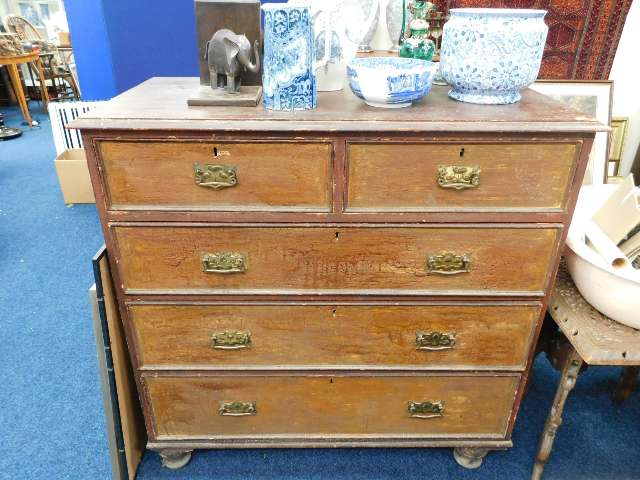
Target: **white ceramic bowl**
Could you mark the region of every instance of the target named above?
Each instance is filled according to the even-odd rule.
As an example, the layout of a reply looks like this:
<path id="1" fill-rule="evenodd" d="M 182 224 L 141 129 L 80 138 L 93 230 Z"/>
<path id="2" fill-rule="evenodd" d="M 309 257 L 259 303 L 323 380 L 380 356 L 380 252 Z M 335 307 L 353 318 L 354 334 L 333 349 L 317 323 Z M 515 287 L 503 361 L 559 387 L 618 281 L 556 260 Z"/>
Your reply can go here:
<path id="1" fill-rule="evenodd" d="M 565 255 L 569 271 L 577 288 L 588 303 L 601 312 L 612 319 L 631 327 L 640 329 L 640 270 L 615 271 L 592 249 L 585 243 L 584 226 L 598 208 L 618 186 L 614 185 L 595 185 L 582 188 L 580 194 L 573 221 L 568 234 Z"/>
<path id="2" fill-rule="evenodd" d="M 429 93 L 437 70 L 437 65 L 432 62 L 415 59 L 395 57 L 368 57 L 352 59 L 347 68 L 350 86 L 354 94 L 365 101 L 369 106 L 388 108 L 408 107 Z"/>

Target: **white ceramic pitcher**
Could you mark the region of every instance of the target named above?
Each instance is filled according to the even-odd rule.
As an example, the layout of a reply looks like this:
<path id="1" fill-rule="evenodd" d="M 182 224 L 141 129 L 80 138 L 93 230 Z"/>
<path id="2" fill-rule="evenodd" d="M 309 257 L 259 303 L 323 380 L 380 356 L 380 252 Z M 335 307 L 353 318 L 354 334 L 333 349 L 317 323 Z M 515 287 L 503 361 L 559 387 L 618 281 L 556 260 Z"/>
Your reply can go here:
<path id="1" fill-rule="evenodd" d="M 346 66 L 356 55 L 358 47 L 363 37 L 370 28 L 374 16 L 365 14 L 357 0 L 289 0 L 288 4 L 298 4 L 307 5 L 310 9 L 314 32 L 314 38 L 316 49 L 316 59 L 318 67 L 316 71 L 318 91 L 335 91 L 344 88 L 346 76 Z"/>

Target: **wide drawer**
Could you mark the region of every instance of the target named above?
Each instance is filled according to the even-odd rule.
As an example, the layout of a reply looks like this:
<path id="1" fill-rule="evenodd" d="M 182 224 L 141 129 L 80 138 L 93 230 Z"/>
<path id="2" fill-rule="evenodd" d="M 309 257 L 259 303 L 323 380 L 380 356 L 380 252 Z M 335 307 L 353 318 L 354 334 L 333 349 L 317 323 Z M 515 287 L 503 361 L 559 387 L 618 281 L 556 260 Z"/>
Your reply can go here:
<path id="1" fill-rule="evenodd" d="M 188 210 L 211 211 L 304 211 L 327 212 L 331 210 L 333 149 L 330 143 L 293 143 L 283 142 L 259 143 L 149 142 L 101 141 L 99 147 L 111 210 Z"/>
<path id="2" fill-rule="evenodd" d="M 368 366 L 366 368 L 405 367 L 416 369 L 499 369 L 522 370 L 525 364 L 533 332 L 540 310 L 540 306 L 504 306 L 437 305 L 425 306 L 302 305 L 149 305 L 128 305 L 140 365 L 145 368 L 181 368 L 204 369 L 264 367 L 283 368 L 307 368 Z"/>
<path id="3" fill-rule="evenodd" d="M 408 144 L 352 143 L 348 145 L 348 197 L 346 210 L 354 212 L 397 212 L 450 210 L 471 211 L 558 211 L 565 208 L 568 188 L 580 148 L 580 143 L 490 144 L 457 143 L 453 144 Z"/>
<path id="4" fill-rule="evenodd" d="M 194 377 L 148 374 L 143 377 L 152 409 L 156 439 L 197 439 L 227 436 L 286 435 L 376 435 L 430 437 L 504 438 L 515 397 L 519 376 L 338 376 L 202 376 Z"/>
<path id="5" fill-rule="evenodd" d="M 422 295 L 426 294 L 511 295 L 542 295 L 547 283 L 547 276 L 560 230 L 556 228 L 440 227 L 218 227 L 134 227 L 116 226 L 113 230 L 117 244 L 121 278 L 128 293 L 216 293 L 225 294 L 242 293 L 285 294 L 289 293 L 384 294 Z"/>

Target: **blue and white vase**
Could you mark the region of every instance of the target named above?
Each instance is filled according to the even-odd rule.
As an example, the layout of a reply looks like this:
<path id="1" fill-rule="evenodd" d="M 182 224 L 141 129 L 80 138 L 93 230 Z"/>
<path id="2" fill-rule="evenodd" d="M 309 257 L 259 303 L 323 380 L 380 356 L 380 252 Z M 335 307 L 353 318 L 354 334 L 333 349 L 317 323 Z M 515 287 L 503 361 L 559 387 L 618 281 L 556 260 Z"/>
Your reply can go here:
<path id="1" fill-rule="evenodd" d="M 267 4 L 262 6 L 264 14 L 264 51 L 263 74 L 263 103 L 267 109 L 288 111 L 312 109 L 317 107 L 317 82 L 315 70 L 323 63 L 315 61 L 316 57 L 312 24 L 309 5 Z M 322 59 L 326 64 L 327 58 Z"/>
<path id="2" fill-rule="evenodd" d="M 521 98 L 520 90 L 526 88 L 536 80 L 540 67 L 548 29 L 544 22 L 545 10 L 473 8 L 450 9 L 450 19 L 444 26 L 440 64 L 441 74 L 445 81 L 454 88 L 448 93 L 451 98 L 465 102 L 484 104 L 508 104 L 518 102 Z"/>

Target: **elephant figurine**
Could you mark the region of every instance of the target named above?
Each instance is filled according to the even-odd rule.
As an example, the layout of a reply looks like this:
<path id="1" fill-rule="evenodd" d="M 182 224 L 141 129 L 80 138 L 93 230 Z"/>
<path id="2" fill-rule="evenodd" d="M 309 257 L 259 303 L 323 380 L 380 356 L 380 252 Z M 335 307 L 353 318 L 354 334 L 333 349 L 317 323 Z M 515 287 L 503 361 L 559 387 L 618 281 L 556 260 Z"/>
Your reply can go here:
<path id="1" fill-rule="evenodd" d="M 251 44 L 245 35 L 239 35 L 228 29 L 222 29 L 217 31 L 207 43 L 205 55 L 205 59 L 208 63 L 212 89 L 225 88 L 228 93 L 238 93 L 240 89 L 242 71 L 247 70 L 253 73 L 260 72 L 260 51 L 258 39 L 253 46 L 255 61 L 251 62 Z"/>

